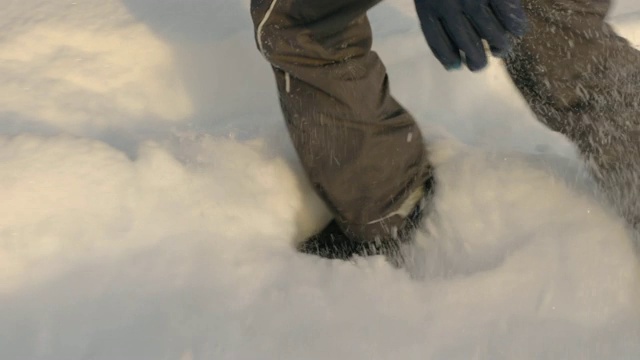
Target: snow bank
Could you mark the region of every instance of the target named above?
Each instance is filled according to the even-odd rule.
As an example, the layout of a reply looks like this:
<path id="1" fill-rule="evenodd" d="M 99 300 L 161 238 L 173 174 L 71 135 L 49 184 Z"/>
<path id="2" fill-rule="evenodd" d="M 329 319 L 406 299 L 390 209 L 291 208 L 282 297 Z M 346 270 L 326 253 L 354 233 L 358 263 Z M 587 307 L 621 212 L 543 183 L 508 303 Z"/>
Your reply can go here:
<path id="1" fill-rule="evenodd" d="M 0 253 L 0 262 L 6 265 L 0 276 L 0 291 L 5 293 L 59 275 L 59 270 L 66 270 L 75 265 L 98 259 L 108 259 L 183 233 L 212 233 L 214 237 L 242 238 L 233 243 L 250 241 L 257 234 L 280 234 L 283 238 L 293 238 L 294 225 L 306 223 L 298 212 L 303 208 L 300 187 L 306 194 L 311 192 L 291 170 L 291 166 L 280 158 L 266 159 L 260 143 L 242 144 L 229 140 L 204 138 L 201 142 L 189 145 L 182 142 L 181 157 L 190 159 L 190 164 L 181 163 L 170 152 L 171 147 L 149 142 L 142 144 L 134 161 L 122 152 L 98 141 L 66 136 L 44 137 L 23 135 L 0 139 L 0 175 L 3 201 L 0 207 L 0 235 L 5 245 Z M 314 216 L 312 211 L 303 216 Z M 23 279 L 20 274 L 31 274 Z"/>
<path id="2" fill-rule="evenodd" d="M 156 122 L 177 122 L 186 120 L 192 111 L 190 101 L 174 65 L 171 49 L 159 39 L 143 24 L 134 20 L 124 6 L 115 1 L 100 2 L 56 3 L 41 2 L 30 7 L 13 2 L 3 14 L 3 28 L 7 29 L 0 44 L 0 72 L 4 75 L 0 86 L 0 109 L 21 121 L 36 121 L 49 127 L 75 133 L 97 133 L 113 127 L 131 127 L 131 123 L 151 118 Z M 38 14 L 44 14 L 44 18 L 38 18 Z"/>
<path id="3" fill-rule="evenodd" d="M 372 14 L 377 48 L 388 66 L 394 93 L 418 117 L 431 141 L 440 184 L 432 215 L 419 236 L 407 270 L 394 269 L 379 257 L 352 262 L 329 261 L 295 253 L 292 244 L 315 231 L 329 216 L 303 178 L 281 121 L 270 70 L 254 48 L 245 1 L 162 1 L 140 0 L 64 3 L 10 1 L 0 18 L 0 75 L 0 133 L 0 304 L 0 358 L 5 359 L 451 359 L 632 359 L 640 355 L 640 283 L 637 256 L 621 222 L 597 201 L 569 143 L 536 123 L 497 64 L 480 75 L 443 72 L 432 59 L 415 23 L 410 22 L 409 0 L 382 3 Z M 623 30 L 633 35 L 635 21 L 626 20 Z"/>
<path id="4" fill-rule="evenodd" d="M 572 358 L 622 357 L 638 352 L 637 304 L 640 299 L 637 262 L 621 223 L 588 196 L 588 183 L 576 188 L 573 184 L 584 176 L 576 165 L 551 157 L 488 153 L 446 141 L 436 142 L 442 187 L 427 232 L 420 236 L 410 273 L 391 268 L 382 258 L 361 259 L 356 264 L 323 260 L 294 253 L 291 244 L 312 229 L 296 229 L 302 215 L 316 221 L 323 216 L 318 203 L 285 160 L 265 157 L 261 145 L 206 137 L 181 139 L 173 144 L 144 144 L 135 160 L 97 141 L 65 137 L 44 138 L 27 135 L 1 141 L 3 194 L 1 233 L 3 240 L 2 302 L 0 347 L 6 359 L 134 358 L 138 359 L 225 358 L 229 359 L 410 358 L 556 358 L 565 354 Z"/>

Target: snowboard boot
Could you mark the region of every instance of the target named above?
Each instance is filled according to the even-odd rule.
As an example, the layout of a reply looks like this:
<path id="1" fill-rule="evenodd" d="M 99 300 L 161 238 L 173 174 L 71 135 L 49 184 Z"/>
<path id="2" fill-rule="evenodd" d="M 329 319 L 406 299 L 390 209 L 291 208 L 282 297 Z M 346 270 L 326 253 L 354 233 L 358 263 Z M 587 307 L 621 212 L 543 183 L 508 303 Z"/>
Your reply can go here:
<path id="1" fill-rule="evenodd" d="M 297 250 L 303 253 L 314 255 L 329 259 L 349 260 L 355 256 L 369 256 L 384 255 L 390 263 L 397 267 L 402 266 L 401 246 L 412 241 L 417 227 L 421 224 L 426 212 L 428 212 L 434 189 L 434 181 L 432 176 L 425 182 L 423 198 L 405 219 L 402 227 L 395 236 L 382 239 L 378 238 L 367 241 L 357 241 L 350 238 L 339 225 L 334 218 L 324 229 L 317 234 L 312 236 L 302 243 L 298 245 Z"/>

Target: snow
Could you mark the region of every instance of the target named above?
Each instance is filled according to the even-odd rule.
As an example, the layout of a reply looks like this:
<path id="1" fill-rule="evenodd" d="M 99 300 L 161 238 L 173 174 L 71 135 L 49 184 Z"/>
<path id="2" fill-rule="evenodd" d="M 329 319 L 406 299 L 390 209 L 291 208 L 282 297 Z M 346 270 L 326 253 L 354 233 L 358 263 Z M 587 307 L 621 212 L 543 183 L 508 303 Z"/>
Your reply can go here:
<path id="1" fill-rule="evenodd" d="M 429 140 L 440 184 L 432 215 L 420 233 L 407 270 L 395 269 L 378 257 L 349 262 L 329 261 L 295 253 L 293 243 L 320 228 L 329 216 L 303 177 L 283 125 L 270 69 L 255 48 L 245 0 L 121 0 L 61 2 L 1 0 L 0 30 L 0 242 L 0 359 L 634 359 L 640 357 L 640 275 L 637 256 L 623 224 L 599 201 L 570 144 L 536 122 L 496 61 L 483 74 L 447 73 L 438 66 L 422 40 L 408 0 L 386 1 L 371 12 L 376 47 L 389 69 L 393 94 L 415 114 Z M 635 0 L 619 1 L 612 16 L 621 32 L 637 45 L 640 41 L 640 9 Z"/>

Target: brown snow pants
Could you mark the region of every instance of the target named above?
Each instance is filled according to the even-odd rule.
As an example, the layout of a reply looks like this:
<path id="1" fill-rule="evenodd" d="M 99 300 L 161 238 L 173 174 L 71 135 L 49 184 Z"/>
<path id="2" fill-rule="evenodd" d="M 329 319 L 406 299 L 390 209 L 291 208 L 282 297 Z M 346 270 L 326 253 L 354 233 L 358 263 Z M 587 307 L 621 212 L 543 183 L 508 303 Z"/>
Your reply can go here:
<path id="1" fill-rule="evenodd" d="M 419 200 L 423 184 L 430 175 L 431 170 L 420 131 L 410 114 L 390 95 L 386 70 L 376 53 L 371 51 L 372 33 L 365 13 L 381 0 L 251 0 L 251 12 L 255 27 L 258 48 L 272 65 L 288 130 L 308 177 L 339 223 L 355 240 L 368 241 L 378 236 L 385 237 L 397 227 Z M 603 21 L 609 7 L 609 0 L 524 0 L 531 25 L 528 35 L 518 43 L 506 63 L 512 78 L 539 119 L 550 128 L 564 134 L 578 146 L 584 156 L 594 167 L 594 173 L 607 192 L 619 202 L 625 198 L 634 179 L 640 176 L 640 140 L 638 129 L 640 110 L 640 56 Z M 620 207 L 623 215 L 633 222 L 639 214 L 639 207 L 628 201 Z M 635 200 L 640 199 L 640 190 L 635 190 Z"/>

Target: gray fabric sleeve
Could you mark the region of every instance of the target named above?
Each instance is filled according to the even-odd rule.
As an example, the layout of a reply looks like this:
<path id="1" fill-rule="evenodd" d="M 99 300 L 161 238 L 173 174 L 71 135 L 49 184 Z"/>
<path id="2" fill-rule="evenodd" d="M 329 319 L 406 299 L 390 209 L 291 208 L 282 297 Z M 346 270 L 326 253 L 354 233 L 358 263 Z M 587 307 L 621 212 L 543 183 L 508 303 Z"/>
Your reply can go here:
<path id="1" fill-rule="evenodd" d="M 611 2 L 607 0 L 524 0 L 524 4 L 528 13 L 531 27 L 528 33 L 516 46 L 512 56 L 507 61 L 508 71 L 539 120 L 550 128 L 563 134 L 575 143 L 590 166 L 603 191 L 612 201 L 615 208 L 634 226 L 640 225 L 640 53 L 618 36 L 604 20 Z"/>

